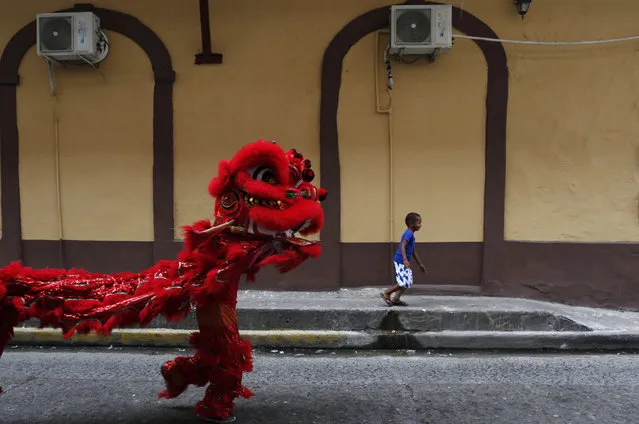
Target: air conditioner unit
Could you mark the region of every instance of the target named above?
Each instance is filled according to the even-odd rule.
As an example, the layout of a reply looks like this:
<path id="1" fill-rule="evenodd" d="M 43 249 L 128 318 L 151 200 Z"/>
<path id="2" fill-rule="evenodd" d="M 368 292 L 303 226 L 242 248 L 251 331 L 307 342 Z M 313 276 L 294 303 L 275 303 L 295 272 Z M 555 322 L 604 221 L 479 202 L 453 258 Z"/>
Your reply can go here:
<path id="1" fill-rule="evenodd" d="M 393 55 L 429 55 L 437 53 L 446 53 L 452 46 L 452 5 L 395 5 L 391 7 L 390 26 L 390 44 L 389 53 Z"/>
<path id="2" fill-rule="evenodd" d="M 37 55 L 57 62 L 74 61 L 82 61 L 95 64 L 104 59 L 108 50 L 108 43 L 104 34 L 100 29 L 100 18 L 91 12 L 70 12 L 68 13 L 47 13 L 37 14 L 36 20 L 37 24 Z"/>

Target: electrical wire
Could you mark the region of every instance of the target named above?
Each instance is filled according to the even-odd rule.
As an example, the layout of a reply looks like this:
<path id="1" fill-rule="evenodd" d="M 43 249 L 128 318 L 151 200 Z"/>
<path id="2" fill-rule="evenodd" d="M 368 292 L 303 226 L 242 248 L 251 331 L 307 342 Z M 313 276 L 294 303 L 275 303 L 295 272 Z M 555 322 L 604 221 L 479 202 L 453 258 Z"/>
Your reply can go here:
<path id="1" fill-rule="evenodd" d="M 108 54 L 110 45 L 108 38 L 104 31 L 98 30 L 97 34 L 99 39 L 97 43 L 99 50 L 99 55 L 96 60 L 91 60 L 83 55 L 79 56 L 83 61 L 90 65 L 94 67 L 104 60 Z"/>
<path id="2" fill-rule="evenodd" d="M 577 41 L 556 41 L 558 42 L 545 41 L 512 40 L 505 39 L 481 37 L 458 34 L 453 34 L 452 37 L 455 38 L 475 40 L 480 41 L 495 42 L 515 44 L 536 45 L 585 45 L 602 44 L 638 40 L 639 40 L 639 36 L 633 36 L 617 38 L 597 40 Z"/>
<path id="3" fill-rule="evenodd" d="M 56 92 L 55 87 L 53 76 L 52 63 L 50 60 L 47 60 L 47 66 L 49 82 L 51 93 L 54 98 L 56 96 Z"/>
<path id="4" fill-rule="evenodd" d="M 394 86 L 394 82 L 392 74 L 391 64 L 389 59 L 388 58 L 388 53 L 390 48 L 390 44 L 387 46 L 384 51 L 383 58 L 387 73 L 388 89 L 389 90 L 393 90 Z"/>
<path id="5" fill-rule="evenodd" d="M 95 63 L 99 63 L 105 59 L 109 52 L 110 44 L 107 36 L 105 32 L 101 30 L 99 30 L 99 36 L 100 40 L 97 44 L 101 45 L 101 50 L 100 55 L 96 61 L 95 62 Z"/>

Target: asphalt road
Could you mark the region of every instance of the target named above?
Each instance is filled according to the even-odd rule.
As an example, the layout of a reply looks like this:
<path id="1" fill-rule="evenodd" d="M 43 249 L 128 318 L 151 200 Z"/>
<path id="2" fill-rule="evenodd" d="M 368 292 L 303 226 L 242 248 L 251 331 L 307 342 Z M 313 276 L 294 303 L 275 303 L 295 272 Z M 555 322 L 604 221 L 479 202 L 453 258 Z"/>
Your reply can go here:
<path id="1" fill-rule="evenodd" d="M 639 423 L 639 356 L 633 354 L 593 355 L 568 355 L 402 354 L 333 354 L 329 352 L 273 353 L 256 353 L 255 371 L 247 376 L 245 382 L 257 395 L 251 399 L 237 401 L 237 423 L 300 423 L 333 423 L 524 424 Z M 202 394 L 202 389 L 191 389 L 175 400 L 158 400 L 156 394 L 164 387 L 158 371 L 161 363 L 182 352 L 177 350 L 67 349 L 9 348 L 0 361 L 0 380 L 6 392 L 0 396 L 0 423 L 189 423 L 202 422 L 193 417 L 193 406 Z"/>

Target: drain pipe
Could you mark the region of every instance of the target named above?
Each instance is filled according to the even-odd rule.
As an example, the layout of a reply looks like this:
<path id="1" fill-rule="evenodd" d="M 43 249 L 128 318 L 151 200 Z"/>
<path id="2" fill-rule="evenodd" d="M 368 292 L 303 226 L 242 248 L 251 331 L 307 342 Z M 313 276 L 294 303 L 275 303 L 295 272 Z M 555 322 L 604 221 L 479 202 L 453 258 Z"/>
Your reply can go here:
<path id="1" fill-rule="evenodd" d="M 393 77 L 392 77 L 390 61 L 388 58 L 389 45 L 385 48 L 383 57 L 387 73 L 388 82 L 386 91 L 387 91 L 389 99 L 387 106 L 383 108 L 380 105 L 380 99 L 378 83 L 379 81 L 378 69 L 380 38 L 380 33 L 388 34 L 388 30 L 376 31 L 374 59 L 374 77 L 376 105 L 376 112 L 382 114 L 386 114 L 388 121 L 388 134 L 389 176 L 389 201 L 388 205 L 389 219 L 389 242 L 390 256 L 392 257 L 394 253 L 394 169 L 393 165 L 394 159 L 393 153 L 394 149 L 393 136 L 392 103 Z"/>

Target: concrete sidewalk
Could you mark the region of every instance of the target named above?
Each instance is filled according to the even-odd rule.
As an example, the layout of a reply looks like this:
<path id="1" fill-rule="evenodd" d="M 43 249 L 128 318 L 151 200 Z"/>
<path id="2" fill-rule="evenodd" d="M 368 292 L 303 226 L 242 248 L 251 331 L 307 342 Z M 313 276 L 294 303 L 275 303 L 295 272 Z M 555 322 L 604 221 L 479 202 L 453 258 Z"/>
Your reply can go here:
<path id="1" fill-rule="evenodd" d="M 639 313 L 576 307 L 531 300 L 489 297 L 407 295 L 402 298 L 410 305 L 406 307 L 388 307 L 381 299 L 377 287 L 331 292 L 285 292 L 241 291 L 238 298 L 238 317 L 242 335 L 249 338 L 255 347 L 276 349 L 307 348 L 401 349 L 501 349 L 620 350 L 639 349 Z M 115 331 L 111 337 L 101 338 L 95 335 L 77 336 L 68 341 L 63 341 L 59 330 L 37 328 L 37 321 L 16 329 L 16 336 L 10 344 L 57 344 L 149 346 L 173 346 L 188 347 L 188 335 L 198 327 L 192 316 L 176 324 L 169 324 L 163 319 L 157 319 L 144 329 L 131 329 Z"/>

